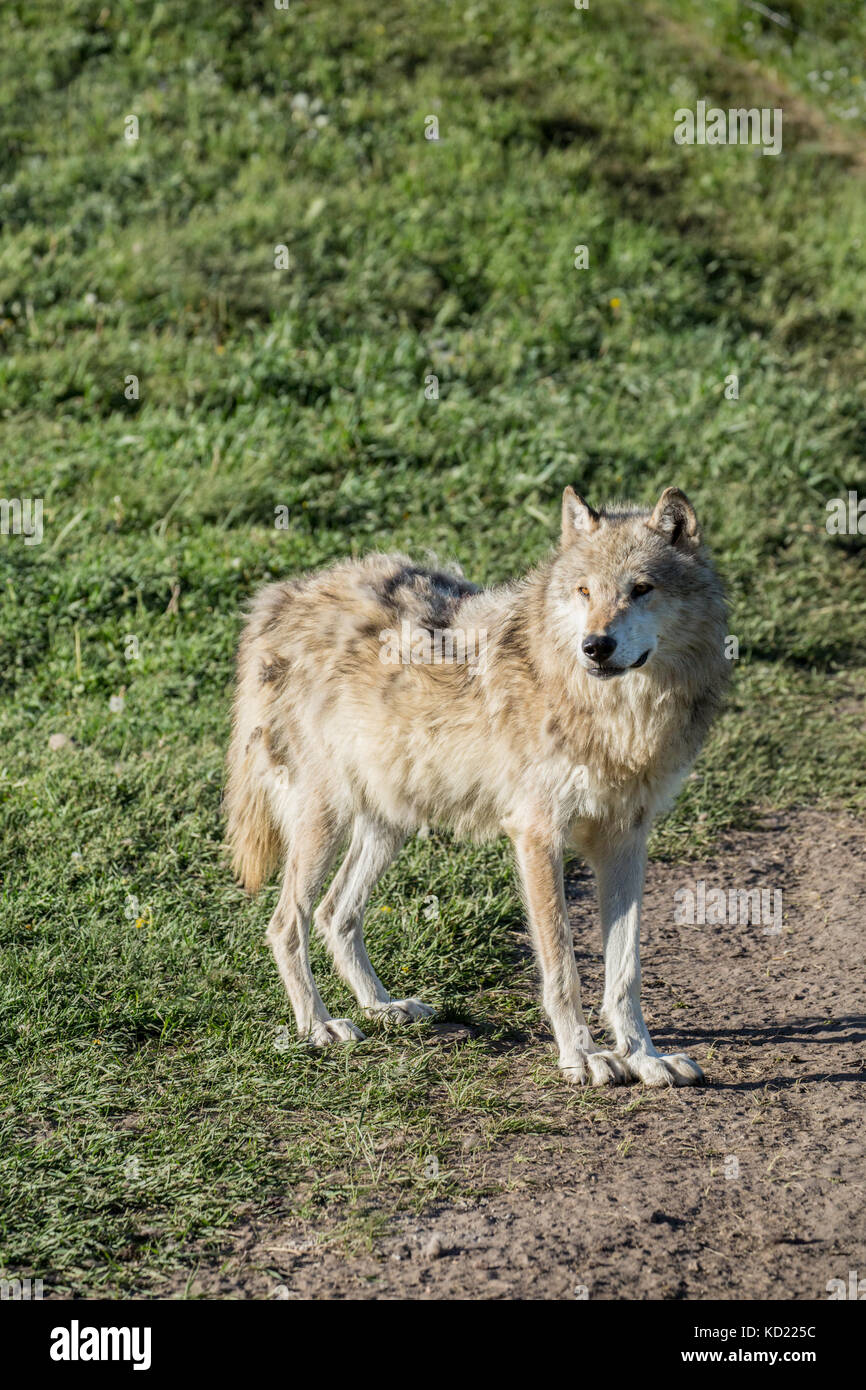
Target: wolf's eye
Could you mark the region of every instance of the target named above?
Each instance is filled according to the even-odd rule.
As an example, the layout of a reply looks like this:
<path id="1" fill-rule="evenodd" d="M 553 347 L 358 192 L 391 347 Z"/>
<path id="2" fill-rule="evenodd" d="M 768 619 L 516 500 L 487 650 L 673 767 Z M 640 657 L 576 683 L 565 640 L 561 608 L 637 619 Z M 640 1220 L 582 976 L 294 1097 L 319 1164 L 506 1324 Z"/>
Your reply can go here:
<path id="1" fill-rule="evenodd" d="M 641 597 L 652 590 L 654 586 L 648 583 L 638 583 L 633 588 L 631 592 L 631 597 L 634 599 Z"/>
<path id="2" fill-rule="evenodd" d="M 587 599 L 589 598 L 589 590 L 587 586 L 578 586 L 577 592 L 583 597 Z"/>

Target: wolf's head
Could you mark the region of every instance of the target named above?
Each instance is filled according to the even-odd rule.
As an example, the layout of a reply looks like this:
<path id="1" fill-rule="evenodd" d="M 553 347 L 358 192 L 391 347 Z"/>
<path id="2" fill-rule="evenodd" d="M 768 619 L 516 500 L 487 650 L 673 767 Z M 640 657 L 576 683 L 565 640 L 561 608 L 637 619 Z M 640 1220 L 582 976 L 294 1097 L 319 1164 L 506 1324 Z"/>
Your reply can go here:
<path id="1" fill-rule="evenodd" d="M 721 587 L 703 545 L 695 511 L 682 490 L 667 487 L 652 512 L 629 506 L 617 506 L 596 511 L 568 486 L 563 495 L 561 544 L 551 572 L 550 594 L 554 602 L 558 640 L 584 672 L 599 682 L 628 677 L 630 672 L 664 666 L 684 674 L 691 663 L 706 663 L 710 651 L 722 665 L 725 610 Z"/>

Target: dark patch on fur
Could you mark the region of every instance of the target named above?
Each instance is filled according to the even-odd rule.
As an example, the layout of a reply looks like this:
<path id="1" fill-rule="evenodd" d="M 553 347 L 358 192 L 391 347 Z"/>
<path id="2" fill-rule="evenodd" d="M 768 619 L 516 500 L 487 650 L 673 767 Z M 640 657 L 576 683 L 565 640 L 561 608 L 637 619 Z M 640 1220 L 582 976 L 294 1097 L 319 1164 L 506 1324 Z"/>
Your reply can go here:
<path id="1" fill-rule="evenodd" d="M 284 658 L 275 658 L 269 662 L 263 661 L 260 668 L 259 679 L 260 685 L 273 684 L 285 678 L 290 668 L 290 662 Z"/>
<path id="2" fill-rule="evenodd" d="M 268 729 L 267 744 L 271 757 L 276 764 L 287 768 L 290 777 L 294 774 L 296 767 L 296 758 L 292 747 L 291 733 L 283 721 L 274 721 Z"/>
<path id="3" fill-rule="evenodd" d="M 278 590 L 269 603 L 263 615 L 260 632 L 265 633 L 276 627 L 288 608 L 291 596 L 297 589 L 297 585 L 287 581 Z"/>
<path id="4" fill-rule="evenodd" d="M 527 660 L 529 655 L 528 650 L 527 636 L 522 621 L 518 615 L 512 615 L 503 628 L 500 637 L 500 646 L 504 652 L 515 655 L 522 659 Z"/>
<path id="5" fill-rule="evenodd" d="M 428 571 L 412 565 L 403 565 L 382 579 L 376 588 L 377 594 L 383 603 L 390 608 L 402 611 L 408 608 L 417 610 L 411 599 L 422 600 L 428 611 L 425 620 L 428 625 L 434 629 L 448 626 L 463 599 L 479 591 L 477 587 L 467 581 L 440 571 Z"/>
<path id="6" fill-rule="evenodd" d="M 532 656 L 527 628 L 524 615 L 514 612 L 508 619 L 501 632 L 499 642 L 500 652 L 506 656 L 510 656 L 520 663 L 526 672 L 537 685 L 541 683 L 541 678 Z"/>
<path id="7" fill-rule="evenodd" d="M 401 679 L 402 671 L 398 669 L 388 672 L 386 681 L 381 690 L 381 698 L 383 704 L 390 704 L 398 692 L 397 687 L 397 682 Z"/>

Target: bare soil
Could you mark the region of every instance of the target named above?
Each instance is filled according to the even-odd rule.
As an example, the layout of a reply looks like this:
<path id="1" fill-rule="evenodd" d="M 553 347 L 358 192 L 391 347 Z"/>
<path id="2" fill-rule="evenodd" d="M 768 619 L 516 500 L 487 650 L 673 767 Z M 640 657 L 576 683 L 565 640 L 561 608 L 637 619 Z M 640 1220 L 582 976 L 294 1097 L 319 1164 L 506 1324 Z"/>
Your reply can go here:
<path id="1" fill-rule="evenodd" d="M 593 1122 L 592 1110 L 577 1111 L 566 1134 L 506 1136 L 479 1160 L 484 1180 L 498 1195 L 432 1206 L 422 1216 L 395 1214 L 371 1253 L 352 1255 L 328 1240 L 328 1224 L 244 1224 L 227 1259 L 202 1266 L 188 1293 L 211 1298 L 608 1299 L 826 1299 L 828 1280 L 866 1274 L 863 1110 L 866 1055 L 862 930 L 866 850 L 863 827 L 840 812 L 765 817 L 758 829 L 729 836 L 706 863 L 651 864 L 645 901 L 644 1004 L 653 1038 L 663 1050 L 685 1050 L 703 1065 L 708 1083 L 702 1088 L 650 1091 L 635 1085 L 610 1092 L 604 1124 Z M 710 887 L 783 890 L 783 931 L 775 936 L 758 924 L 674 925 L 675 891 L 701 879 Z M 585 1001 L 598 1000 L 603 982 L 597 933 L 587 932 L 587 912 L 594 909 L 590 879 L 578 871 L 569 885 Z M 534 1088 L 527 1076 L 527 1103 L 556 1106 L 559 1091 Z"/>

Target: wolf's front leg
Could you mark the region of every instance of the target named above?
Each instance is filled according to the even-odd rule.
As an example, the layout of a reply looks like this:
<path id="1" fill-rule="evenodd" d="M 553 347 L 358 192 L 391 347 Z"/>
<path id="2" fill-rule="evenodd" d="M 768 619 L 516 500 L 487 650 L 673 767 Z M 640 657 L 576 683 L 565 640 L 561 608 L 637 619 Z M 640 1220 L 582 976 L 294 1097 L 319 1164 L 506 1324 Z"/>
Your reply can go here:
<path id="1" fill-rule="evenodd" d="M 597 878 L 605 964 L 605 987 L 602 1016 L 615 1035 L 618 1054 L 622 1056 L 630 1075 L 650 1086 L 698 1084 L 704 1079 L 700 1067 L 683 1053 L 662 1055 L 653 1044 L 643 1017 L 640 1000 L 640 963 L 639 952 L 640 918 L 646 860 L 646 833 L 641 829 L 622 838 L 595 841 L 590 856 Z"/>
<path id="2" fill-rule="evenodd" d="M 621 1060 L 612 1053 L 595 1047 L 582 1011 L 579 980 L 565 904 L 561 853 L 552 836 L 536 831 L 521 831 L 512 836 L 526 902 L 532 938 L 542 977 L 544 1007 L 550 1019 L 559 1051 L 559 1064 L 570 1081 L 600 1085 L 626 1081 L 629 1075 Z"/>

